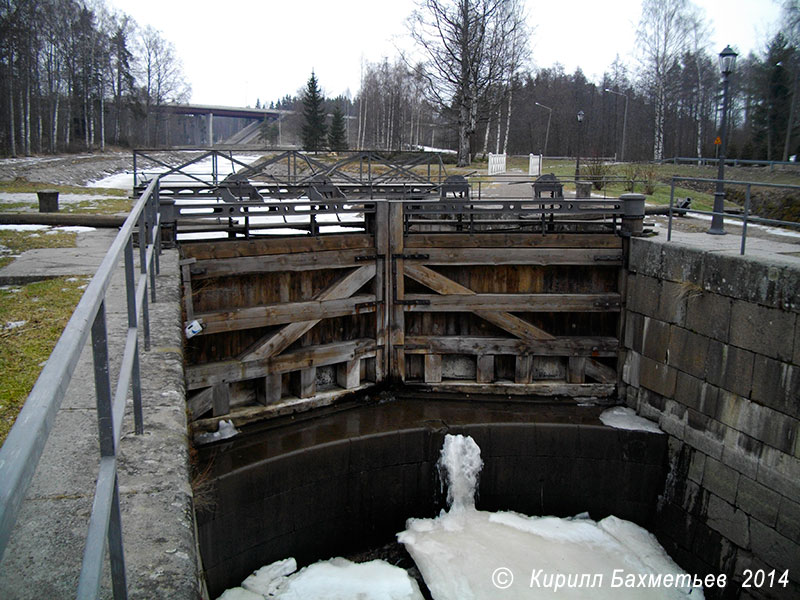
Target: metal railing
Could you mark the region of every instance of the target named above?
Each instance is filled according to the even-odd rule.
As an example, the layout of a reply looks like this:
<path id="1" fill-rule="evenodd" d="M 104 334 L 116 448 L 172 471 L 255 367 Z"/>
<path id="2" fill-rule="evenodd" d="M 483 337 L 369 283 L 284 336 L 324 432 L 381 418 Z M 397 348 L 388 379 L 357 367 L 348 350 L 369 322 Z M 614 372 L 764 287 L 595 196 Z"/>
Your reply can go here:
<path id="1" fill-rule="evenodd" d="M 250 165 L 234 157 L 233 152 L 213 149 L 200 149 L 188 151 L 197 155 L 177 166 L 171 165 L 155 155 L 157 151 L 133 150 L 133 190 L 140 190 L 158 175 L 162 180 L 162 188 L 172 185 L 209 187 L 230 182 L 231 175 L 236 175 L 238 180 L 245 178 L 255 182 L 260 181 L 287 186 L 306 185 L 319 182 L 323 178 L 341 184 L 357 185 L 408 184 L 440 184 L 448 175 L 439 153 L 409 152 L 349 151 L 333 154 L 323 153 L 319 155 L 297 150 L 286 150 Z M 166 170 L 151 171 L 140 168 L 143 162 L 153 164 Z"/>
<path id="2" fill-rule="evenodd" d="M 8 544 L 21 507 L 81 354 L 90 336 L 93 354 L 95 390 L 98 422 L 100 458 L 95 492 L 76 597 L 81 599 L 99 597 L 107 539 L 110 558 L 113 594 L 116 600 L 128 598 L 123 548 L 116 460 L 128 392 L 132 391 L 135 433 L 144 433 L 138 343 L 141 313 L 145 351 L 150 345 L 148 287 L 150 302 L 155 302 L 155 276 L 159 269 L 160 236 L 159 179 L 154 179 L 134 206 L 80 300 L 26 401 L 0 452 L 0 560 Z M 108 335 L 106 324 L 106 295 L 120 257 L 124 257 L 127 304 L 127 336 L 116 386 L 113 392 L 109 368 Z M 139 272 L 137 276 L 134 258 L 134 234 L 139 231 Z"/>
<path id="3" fill-rule="evenodd" d="M 451 231 L 475 233 L 481 232 L 490 233 L 501 231 L 534 231 L 542 233 L 562 231 L 578 232 L 605 231 L 615 231 L 622 217 L 626 214 L 623 199 L 607 199 L 538 198 L 516 199 L 499 198 L 495 199 L 483 198 L 478 200 L 443 200 L 436 202 L 407 202 L 403 204 L 404 228 L 405 233 L 420 231 Z"/>
<path id="4" fill-rule="evenodd" d="M 800 166 L 800 162 L 789 161 L 761 160 L 726 158 L 725 165 L 730 166 L 768 166 L 771 172 L 777 164 L 777 166 L 791 166 L 796 167 Z M 678 157 L 673 157 L 657 161 L 663 164 L 692 164 L 700 166 L 717 166 L 719 162 L 718 158 L 679 157 Z"/>
<path id="5" fill-rule="evenodd" d="M 366 230 L 376 211 L 375 201 L 331 199 L 322 198 L 317 200 L 298 200 L 247 202 L 195 202 L 190 204 L 168 203 L 161 206 L 165 226 L 172 225 L 174 235 L 193 233 L 219 233 L 231 238 L 241 236 L 246 239 L 254 236 L 270 234 L 291 235 L 318 235 L 334 231 L 340 231 L 344 228 L 349 231 Z"/>
<path id="6" fill-rule="evenodd" d="M 715 179 L 680 177 L 673 177 L 670 186 L 670 196 L 667 240 L 671 242 L 672 234 L 672 224 L 673 214 L 697 214 L 709 216 L 722 216 L 726 219 L 736 219 L 742 221 L 740 255 L 745 255 L 748 223 L 754 223 L 781 227 L 800 228 L 800 223 L 759 217 L 750 215 L 751 203 L 751 187 L 761 187 L 777 189 L 790 189 L 800 191 L 800 186 L 796 185 L 752 182 L 729 180 L 724 180 L 724 185 L 745 186 L 745 200 L 742 214 L 724 212 L 706 211 L 692 209 L 678 208 L 674 206 L 675 183 L 682 181 L 716 184 L 719 180 Z"/>

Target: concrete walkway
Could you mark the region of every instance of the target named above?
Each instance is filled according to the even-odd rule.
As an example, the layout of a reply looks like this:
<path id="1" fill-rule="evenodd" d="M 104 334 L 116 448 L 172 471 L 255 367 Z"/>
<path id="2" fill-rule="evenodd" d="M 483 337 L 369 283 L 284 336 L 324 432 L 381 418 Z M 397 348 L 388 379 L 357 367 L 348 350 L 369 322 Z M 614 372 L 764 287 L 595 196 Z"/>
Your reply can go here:
<path id="1" fill-rule="evenodd" d="M 123 427 L 118 467 L 129 598 L 147 600 L 158 598 L 192 599 L 200 597 L 199 570 L 196 548 L 185 407 L 178 261 L 176 250 L 166 250 L 161 257 L 161 274 L 157 278 L 157 303 L 150 308 L 152 348 L 145 353 L 140 339 L 145 434 L 134 436 L 130 400 Z M 88 343 L 80 359 L 17 522 L 17 526 L 0 566 L 0 599 L 15 600 L 75 597 L 90 511 L 93 499 L 99 456 L 91 347 Z M 78 248 L 28 251 L 0 272 L 0 277 L 24 281 L 56 275 L 93 274 L 117 231 L 100 231 L 79 234 Z M 116 380 L 127 327 L 123 265 L 120 261 L 107 295 L 107 318 L 112 381 Z M 102 597 L 111 598 L 108 561 Z"/>
<path id="2" fill-rule="evenodd" d="M 690 218 L 677 218 L 673 220 L 672 241 L 710 252 L 739 256 L 741 247 L 741 225 L 727 220 L 725 224 L 726 235 L 711 235 L 706 233 L 710 223 L 707 219 Z M 784 233 L 778 233 L 773 229 L 748 226 L 745 252 L 745 256 L 756 259 L 795 265 L 800 266 L 800 228 Z M 667 234 L 668 220 L 665 216 L 648 217 L 644 221 L 657 223 L 654 230 L 659 240 L 667 243 Z"/>

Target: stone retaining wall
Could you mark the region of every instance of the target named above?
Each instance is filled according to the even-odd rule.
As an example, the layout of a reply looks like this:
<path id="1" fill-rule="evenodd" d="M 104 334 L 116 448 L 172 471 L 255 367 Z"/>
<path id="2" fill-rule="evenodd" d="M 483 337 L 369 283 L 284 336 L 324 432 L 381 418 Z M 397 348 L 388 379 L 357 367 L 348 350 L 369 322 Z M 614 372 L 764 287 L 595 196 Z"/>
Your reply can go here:
<path id="1" fill-rule="evenodd" d="M 725 573 L 736 582 L 728 585 L 723 597 L 760 598 L 800 598 L 800 321 L 800 270 L 785 264 L 729 254 L 711 253 L 680 245 L 633 238 L 631 245 L 624 328 L 623 386 L 627 403 L 643 416 L 658 422 L 670 436 L 670 475 L 660 504 L 655 532 L 670 554 L 688 571 L 698 573 Z M 741 587 L 747 570 L 789 571 L 789 586 Z M 719 595 L 707 590 L 706 597 Z"/>

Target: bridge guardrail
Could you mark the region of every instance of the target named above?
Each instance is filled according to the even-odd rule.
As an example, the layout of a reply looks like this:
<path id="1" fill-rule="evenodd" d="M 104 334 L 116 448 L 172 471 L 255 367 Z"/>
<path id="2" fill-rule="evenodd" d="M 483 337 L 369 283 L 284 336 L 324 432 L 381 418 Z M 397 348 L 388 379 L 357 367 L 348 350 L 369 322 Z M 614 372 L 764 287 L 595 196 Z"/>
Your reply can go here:
<path id="1" fill-rule="evenodd" d="M 144 349 L 150 348 L 149 302 L 155 302 L 155 277 L 159 269 L 160 236 L 159 179 L 154 179 L 136 203 L 79 302 L 26 401 L 0 452 L 0 560 L 10 540 L 19 512 L 83 349 L 91 334 L 100 449 L 99 469 L 76 598 L 97 598 L 100 591 L 107 540 L 111 564 L 112 587 L 115 600 L 127 598 L 127 591 L 116 461 L 128 391 L 132 391 L 135 433 L 140 435 L 144 431 L 138 347 L 139 328 L 143 327 Z M 106 325 L 106 294 L 120 257 L 124 257 L 128 324 L 126 340 L 116 387 L 113 391 L 109 369 L 108 336 Z M 138 279 L 134 260 L 134 235 L 137 231 L 139 236 L 139 268 Z"/>

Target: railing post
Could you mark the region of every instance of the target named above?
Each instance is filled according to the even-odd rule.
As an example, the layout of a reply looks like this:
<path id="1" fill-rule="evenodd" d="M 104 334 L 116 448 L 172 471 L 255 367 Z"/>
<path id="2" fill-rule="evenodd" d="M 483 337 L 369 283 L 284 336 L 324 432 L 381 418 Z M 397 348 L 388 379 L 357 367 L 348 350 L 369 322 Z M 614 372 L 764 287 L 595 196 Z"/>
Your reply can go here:
<path id="1" fill-rule="evenodd" d="M 136 290 L 133 245 L 132 238 L 129 238 L 126 244 L 124 257 L 125 265 L 126 291 L 127 299 L 128 327 L 137 329 Z M 143 433 L 143 422 L 142 399 L 139 356 L 137 342 L 132 367 L 132 391 L 135 432 L 138 436 Z"/>
<path id="2" fill-rule="evenodd" d="M 671 241 L 672 225 L 673 213 L 674 197 L 675 183 L 674 178 L 671 182 L 670 191 L 670 198 L 668 218 L 668 230 L 667 241 Z"/>
<path id="3" fill-rule="evenodd" d="M 744 207 L 743 217 L 742 234 L 740 254 L 743 255 L 745 254 L 746 243 L 747 229 L 748 217 L 750 208 L 751 196 L 751 185 L 749 182 L 746 187 L 746 195 Z"/>
<path id="4" fill-rule="evenodd" d="M 153 249 L 152 264 L 148 264 L 147 268 L 150 278 L 150 294 L 152 303 L 156 303 L 156 281 L 155 276 L 158 269 L 159 261 L 158 255 L 156 249 L 157 248 L 156 239 L 158 235 L 158 212 L 157 212 L 159 193 L 160 179 L 157 178 L 153 190 L 153 194 L 146 208 L 149 213 L 149 221 L 152 233 L 148 237 Z"/>
<path id="5" fill-rule="evenodd" d="M 115 460 L 116 454 L 111 382 L 109 372 L 105 300 L 100 305 L 91 328 L 96 400 L 101 459 L 105 458 Z M 113 593 L 116 600 L 127 599 L 127 590 L 117 476 L 114 468 L 113 487 L 109 519 L 106 525 L 106 534 L 109 547 L 109 556 L 111 569 Z M 100 583 L 99 577 L 94 577 L 97 565 L 83 565 L 77 597 L 96 597 Z M 89 547 L 92 538 L 88 538 L 85 554 L 97 554 L 98 549 Z"/>
<path id="6" fill-rule="evenodd" d="M 145 207 L 141 212 L 138 225 L 139 235 L 139 247 L 140 275 L 144 277 L 146 288 L 148 284 L 147 279 L 146 238 L 147 240 L 147 211 Z M 144 339 L 145 351 L 150 351 L 150 334 L 149 311 L 149 306 L 147 290 L 143 293 L 142 315 L 144 330 Z"/>

